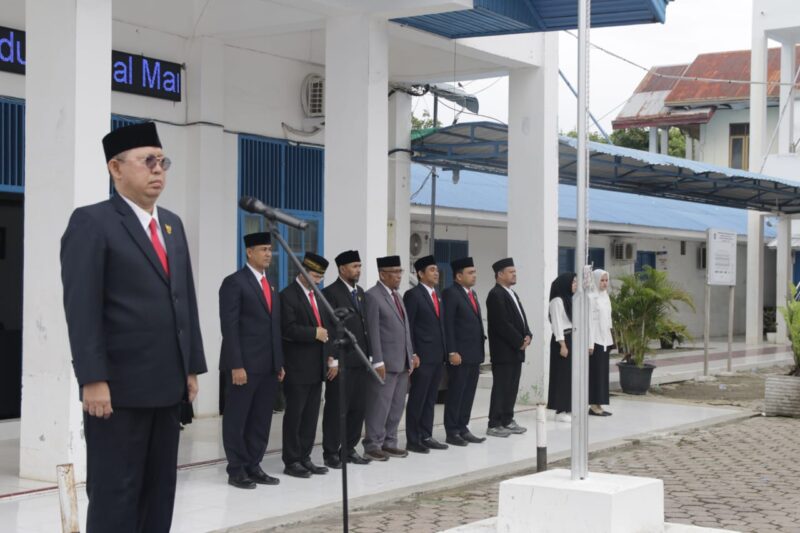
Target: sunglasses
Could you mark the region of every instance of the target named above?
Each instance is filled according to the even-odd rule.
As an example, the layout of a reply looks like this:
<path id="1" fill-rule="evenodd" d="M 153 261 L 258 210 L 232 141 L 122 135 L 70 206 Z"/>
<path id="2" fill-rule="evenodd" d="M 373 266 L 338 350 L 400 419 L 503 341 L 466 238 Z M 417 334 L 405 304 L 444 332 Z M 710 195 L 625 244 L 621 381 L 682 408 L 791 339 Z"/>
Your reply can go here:
<path id="1" fill-rule="evenodd" d="M 159 157 L 155 155 L 151 154 L 146 157 L 142 158 L 135 158 L 138 162 L 143 162 L 148 169 L 152 171 L 159 163 L 163 171 L 167 171 L 171 166 L 171 160 L 167 157 Z M 123 162 L 126 160 L 118 159 L 118 160 Z"/>

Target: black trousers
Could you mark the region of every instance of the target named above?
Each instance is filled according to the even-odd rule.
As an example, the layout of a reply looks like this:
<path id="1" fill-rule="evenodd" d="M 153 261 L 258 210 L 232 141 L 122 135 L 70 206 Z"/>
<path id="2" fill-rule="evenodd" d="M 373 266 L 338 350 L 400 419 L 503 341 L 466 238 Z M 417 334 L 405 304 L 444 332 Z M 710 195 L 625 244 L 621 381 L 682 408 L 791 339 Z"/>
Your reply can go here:
<path id="1" fill-rule="evenodd" d="M 87 451 L 87 477 L 86 488 L 89 501 L 87 515 L 87 533 L 168 533 L 172 520 L 177 474 L 177 461 L 180 427 L 180 404 L 171 407 L 155 408 L 115 408 L 110 418 L 104 419 L 84 414 L 84 428 Z"/>
<path id="2" fill-rule="evenodd" d="M 595 343 L 592 354 L 589 357 L 589 401 L 590 405 L 607 405 L 609 402 L 609 353 L 608 349 Z"/>
<path id="3" fill-rule="evenodd" d="M 407 401 L 406 412 L 406 431 L 407 441 L 411 443 L 419 443 L 423 440 L 431 437 L 434 418 L 434 410 L 439 386 L 443 372 L 443 363 L 437 364 L 424 364 L 415 369 L 410 377 L 410 388 Z"/>
<path id="4" fill-rule="evenodd" d="M 554 336 L 551 336 L 549 382 L 547 409 L 554 409 L 557 412 L 571 412 L 571 379 L 572 364 L 571 341 L 571 334 L 565 334 L 565 341 L 569 351 L 567 358 L 561 357 L 560 352 L 560 343 L 556 342 Z"/>
<path id="5" fill-rule="evenodd" d="M 490 402 L 489 417 L 488 427 L 492 428 L 500 426 L 506 426 L 514 419 L 514 408 L 518 392 L 522 362 L 508 363 L 492 364 L 492 371 L 493 379 Z"/>
<path id="6" fill-rule="evenodd" d="M 248 373 L 246 385 L 232 385 L 230 372 L 226 372 L 227 377 L 225 407 L 223 418 L 223 445 L 228 463 L 227 472 L 231 475 L 239 475 L 247 473 L 260 465 L 267 447 L 278 384 L 277 376 L 273 374 L 258 374 Z"/>
<path id="7" fill-rule="evenodd" d="M 480 371 L 480 364 L 463 364 L 456 366 L 447 364 L 447 369 L 449 381 L 445 405 L 444 422 L 446 431 L 448 436 L 463 434 L 467 431 Z"/>
<path id="8" fill-rule="evenodd" d="M 361 438 L 363 431 L 365 412 L 367 379 L 371 379 L 367 374 L 367 370 L 363 367 L 344 367 L 345 377 L 345 405 L 347 421 L 345 444 L 347 453 L 353 451 Z M 338 457 L 341 443 L 339 428 L 339 390 L 340 380 L 338 376 L 334 381 L 325 381 L 325 403 L 323 413 L 323 457 Z"/>
<path id="9" fill-rule="evenodd" d="M 320 407 L 322 383 L 306 384 L 292 384 L 284 382 L 284 392 L 286 400 L 286 406 L 283 421 L 283 444 L 282 455 L 283 461 L 286 465 L 305 460 L 309 460 L 314 443 Z"/>

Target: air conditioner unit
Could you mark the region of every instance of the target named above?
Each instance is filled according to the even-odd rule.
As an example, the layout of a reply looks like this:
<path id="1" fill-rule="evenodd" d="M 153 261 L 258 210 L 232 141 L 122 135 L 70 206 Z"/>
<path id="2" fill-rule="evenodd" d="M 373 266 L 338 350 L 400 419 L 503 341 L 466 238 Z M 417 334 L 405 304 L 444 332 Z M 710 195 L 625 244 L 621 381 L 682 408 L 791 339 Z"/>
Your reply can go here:
<path id="1" fill-rule="evenodd" d="M 429 250 L 429 241 L 430 237 L 428 232 L 412 232 L 410 236 L 410 253 L 412 262 L 421 257 L 428 254 Z"/>
<path id="2" fill-rule="evenodd" d="M 706 270 L 706 250 L 707 250 L 705 245 L 700 245 L 697 250 L 697 270 Z"/>
<path id="3" fill-rule="evenodd" d="M 325 117 L 324 87 L 325 81 L 323 77 L 317 74 L 308 74 L 303 81 L 301 91 L 301 95 L 302 107 L 306 117 L 312 118 Z"/>
<path id="4" fill-rule="evenodd" d="M 628 242 L 616 241 L 612 243 L 612 256 L 615 261 L 636 261 L 637 247 L 636 243 Z"/>

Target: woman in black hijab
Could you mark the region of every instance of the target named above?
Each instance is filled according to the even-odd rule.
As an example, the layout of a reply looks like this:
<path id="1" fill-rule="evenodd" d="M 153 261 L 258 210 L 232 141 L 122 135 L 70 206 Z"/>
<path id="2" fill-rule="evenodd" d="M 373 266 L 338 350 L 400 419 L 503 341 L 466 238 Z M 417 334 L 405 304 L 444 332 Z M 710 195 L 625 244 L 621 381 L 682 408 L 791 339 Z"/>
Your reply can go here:
<path id="1" fill-rule="evenodd" d="M 550 345 L 550 361 L 548 402 L 547 407 L 556 411 L 556 421 L 563 422 L 571 422 L 571 373 L 572 359 L 571 355 L 572 307 L 572 297 L 577 288 L 577 281 L 575 272 L 561 273 L 551 284 L 549 311 L 549 316 L 553 334 Z"/>

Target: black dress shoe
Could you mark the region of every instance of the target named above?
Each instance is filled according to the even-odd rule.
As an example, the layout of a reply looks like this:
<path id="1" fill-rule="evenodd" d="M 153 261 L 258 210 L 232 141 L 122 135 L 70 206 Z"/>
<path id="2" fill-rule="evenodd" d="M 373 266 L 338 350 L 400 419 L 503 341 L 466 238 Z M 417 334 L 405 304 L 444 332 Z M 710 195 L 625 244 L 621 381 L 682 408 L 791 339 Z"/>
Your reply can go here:
<path id="1" fill-rule="evenodd" d="M 470 443 L 481 443 L 485 441 L 487 439 L 484 437 L 478 437 L 473 434 L 469 431 L 465 431 L 467 432 L 461 434 L 461 437 L 466 441 Z"/>
<path id="2" fill-rule="evenodd" d="M 444 450 L 449 448 L 448 444 L 443 444 L 431 437 L 432 438 L 423 439 L 422 444 L 430 449 L 439 450 Z"/>
<path id="3" fill-rule="evenodd" d="M 256 483 L 249 477 L 246 474 L 242 473 L 237 475 L 229 475 L 228 484 L 237 488 L 244 489 L 256 489 Z"/>
<path id="4" fill-rule="evenodd" d="M 280 482 L 280 480 L 265 473 L 260 466 L 255 469 L 248 471 L 248 477 L 254 482 L 258 484 L 271 485 L 278 485 Z"/>
<path id="5" fill-rule="evenodd" d="M 429 448 L 422 444 L 418 443 L 408 442 L 406 448 L 410 452 L 418 453 L 422 454 L 426 454 L 430 453 Z"/>
<path id="6" fill-rule="evenodd" d="M 354 450 L 348 454 L 347 458 L 347 462 L 351 464 L 362 465 L 366 465 L 370 463 L 371 459 L 364 457 L 360 455 Z"/>
<path id="7" fill-rule="evenodd" d="M 325 456 L 324 459 L 324 464 L 328 467 L 334 469 L 341 469 L 342 465 L 341 460 L 336 456 Z"/>
<path id="8" fill-rule="evenodd" d="M 299 478 L 311 478 L 311 472 L 304 467 L 301 463 L 295 462 L 285 466 L 284 473 L 288 475 Z"/>
<path id="9" fill-rule="evenodd" d="M 321 466 L 315 465 L 312 461 L 307 459 L 308 460 L 302 460 L 300 464 L 307 470 L 313 474 L 321 475 L 329 472 L 328 468 Z"/>
<path id="10" fill-rule="evenodd" d="M 446 438 L 446 443 L 457 446 L 467 446 L 468 442 L 463 438 L 459 435 L 448 435 Z"/>

